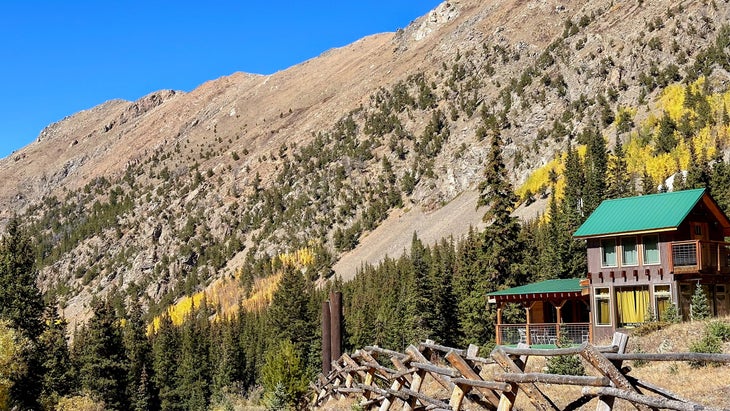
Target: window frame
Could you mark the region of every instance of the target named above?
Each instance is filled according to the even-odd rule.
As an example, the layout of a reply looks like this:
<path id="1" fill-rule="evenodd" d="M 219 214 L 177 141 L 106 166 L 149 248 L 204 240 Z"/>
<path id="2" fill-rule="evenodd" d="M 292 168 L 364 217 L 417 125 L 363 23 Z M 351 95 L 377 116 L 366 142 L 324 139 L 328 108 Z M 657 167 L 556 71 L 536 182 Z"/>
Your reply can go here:
<path id="1" fill-rule="evenodd" d="M 637 238 L 633 236 L 629 236 L 621 238 L 621 266 L 633 267 L 638 266 L 640 261 L 639 256 L 639 243 Z M 635 260 L 631 263 L 626 263 L 625 259 L 625 255 L 624 241 L 628 239 L 633 239 L 634 245 L 633 243 L 634 248 Z"/>
<path id="2" fill-rule="evenodd" d="M 660 243 L 659 234 L 650 234 L 648 235 L 643 235 L 641 239 L 641 265 L 662 265 L 662 257 Z M 656 242 L 657 262 L 647 262 L 646 253 L 647 249 L 646 247 L 646 243 L 645 239 L 652 237 L 656 238 Z"/>
<path id="3" fill-rule="evenodd" d="M 659 298 L 665 299 L 664 298 L 668 299 L 669 304 L 674 304 L 672 293 L 672 288 L 670 283 L 658 283 L 653 285 L 652 289 L 653 305 L 654 314 L 657 321 L 662 321 L 662 314 L 659 310 L 658 303 Z M 656 291 L 660 287 L 667 287 L 667 291 Z"/>
<path id="4" fill-rule="evenodd" d="M 614 316 L 611 301 L 611 291 L 610 287 L 595 287 L 593 290 L 593 298 L 594 308 L 593 312 L 594 320 L 594 326 L 599 327 L 612 327 L 613 323 L 613 318 Z M 607 301 L 608 319 L 607 323 L 600 322 L 599 309 L 598 301 Z M 605 289 L 605 293 L 601 293 L 600 291 L 604 291 Z"/>
<path id="5" fill-rule="evenodd" d="M 600 240 L 600 258 L 601 268 L 615 268 L 619 266 L 618 247 L 618 242 L 616 238 L 606 238 Z M 604 242 L 609 242 L 609 241 L 613 242 L 613 246 L 614 260 L 613 265 L 606 264 L 606 256 L 605 251 Z"/>

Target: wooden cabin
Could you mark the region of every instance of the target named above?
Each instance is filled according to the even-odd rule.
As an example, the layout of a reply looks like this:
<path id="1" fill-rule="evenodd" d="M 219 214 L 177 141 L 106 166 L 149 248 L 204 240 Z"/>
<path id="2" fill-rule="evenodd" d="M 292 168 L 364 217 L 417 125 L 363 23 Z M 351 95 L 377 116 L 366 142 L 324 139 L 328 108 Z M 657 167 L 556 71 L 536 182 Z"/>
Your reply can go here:
<path id="1" fill-rule="evenodd" d="M 589 318 L 589 299 L 579 278 L 547 280 L 499 291 L 488 294 L 489 303 L 495 304 L 497 309 L 496 343 L 500 345 L 514 345 L 520 343 L 554 346 L 563 334 L 575 343 L 579 344 L 591 340 Z M 503 323 L 502 311 L 506 303 L 518 303 L 525 309 L 526 322 L 522 324 L 507 324 Z"/>
<path id="2" fill-rule="evenodd" d="M 634 327 L 655 318 L 661 320 L 670 304 L 675 304 L 683 319 L 689 319 L 691 297 L 699 284 L 709 299 L 713 315 L 730 315 L 730 244 L 724 241 L 730 234 L 730 221 L 717 204 L 703 188 L 603 201 L 574 234 L 574 238 L 587 240 L 587 276 L 590 298 L 592 333 L 596 341 L 610 338 L 616 330 Z"/>

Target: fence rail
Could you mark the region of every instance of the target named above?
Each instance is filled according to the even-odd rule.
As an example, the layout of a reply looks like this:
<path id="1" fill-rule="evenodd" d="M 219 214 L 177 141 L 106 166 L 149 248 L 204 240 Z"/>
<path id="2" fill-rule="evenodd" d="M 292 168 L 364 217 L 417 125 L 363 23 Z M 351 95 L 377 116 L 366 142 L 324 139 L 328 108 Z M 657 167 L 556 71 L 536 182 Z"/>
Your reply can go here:
<path id="1" fill-rule="evenodd" d="M 640 410 L 664 409 L 722 411 L 693 402 L 662 388 L 629 376 L 630 367 L 622 367 L 622 361 L 638 359 L 652 361 L 705 361 L 730 363 L 730 355 L 685 353 L 663 354 L 625 354 L 628 336 L 618 332 L 610 346 L 598 347 L 586 342 L 574 347 L 551 349 L 534 349 L 522 344 L 516 347 L 496 346 L 488 358 L 478 356 L 479 347 L 471 345 L 466 349 L 449 348 L 427 341 L 416 346 L 411 345 L 402 353 L 388 350 L 375 346 L 356 351 L 353 355 L 344 354 L 332 363 L 332 369 L 327 376 L 320 374 L 316 382 L 311 383 L 313 407 L 324 406 L 330 400 L 345 397 L 360 398 L 360 406 L 367 409 L 412 411 L 416 409 L 459 411 L 468 404 L 469 409 L 508 411 L 513 409 L 518 394 L 523 393 L 536 410 L 559 410 L 554 402 L 544 393 L 539 384 L 582 386 L 581 396 L 562 409 L 569 410 L 577 409 L 597 397 L 599 410 L 612 409 L 614 398 L 622 398 Z M 601 375 L 595 376 L 569 376 L 524 372 L 530 356 L 579 355 Z M 427 377 L 440 389 L 423 389 Z M 484 367 L 494 367 L 491 373 L 481 373 Z M 492 375 L 491 380 L 485 380 L 480 375 Z M 642 394 L 646 391 L 652 392 L 652 396 Z"/>

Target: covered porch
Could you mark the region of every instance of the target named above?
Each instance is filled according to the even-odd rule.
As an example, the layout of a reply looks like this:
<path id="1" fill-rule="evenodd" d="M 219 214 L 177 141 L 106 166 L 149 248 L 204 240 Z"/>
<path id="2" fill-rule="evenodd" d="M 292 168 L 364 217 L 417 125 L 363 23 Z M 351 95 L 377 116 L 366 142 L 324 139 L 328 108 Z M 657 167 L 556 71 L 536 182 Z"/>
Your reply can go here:
<path id="1" fill-rule="evenodd" d="M 488 294 L 490 304 L 495 304 L 497 310 L 496 341 L 497 345 L 515 345 L 521 343 L 530 345 L 555 346 L 561 337 L 566 337 L 575 344 L 592 341 L 589 307 L 588 289 L 581 286 L 581 279 L 555 279 L 525 285 L 495 292 Z M 503 319 L 503 312 L 504 306 L 509 303 L 517 303 L 525 310 L 525 324 L 504 324 Z"/>

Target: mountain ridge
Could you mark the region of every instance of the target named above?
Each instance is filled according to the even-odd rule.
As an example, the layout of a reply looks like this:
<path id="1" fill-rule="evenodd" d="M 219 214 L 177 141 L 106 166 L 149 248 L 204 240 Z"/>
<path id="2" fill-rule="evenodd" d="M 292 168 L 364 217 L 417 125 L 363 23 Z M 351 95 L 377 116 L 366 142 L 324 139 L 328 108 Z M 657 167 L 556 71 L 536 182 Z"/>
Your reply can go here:
<path id="1" fill-rule="evenodd" d="M 396 33 L 375 34 L 270 75 L 236 73 L 206 82 L 189 92 L 157 91 L 132 102 L 112 100 L 49 125 L 33 143 L 0 161 L 0 226 L 15 214 L 21 215 L 38 242 L 42 288 L 61 300 L 67 318 L 85 318 L 91 298 L 120 289 L 149 306 L 193 292 L 236 269 L 231 262 L 286 252 L 314 241 L 327 251 L 327 265 L 346 264 L 348 276 L 364 261 L 375 262 L 360 245 L 390 230 L 388 216 L 411 210 L 436 213 L 461 196 L 474 197 L 488 149 L 480 112 L 487 111 L 502 128 L 509 178 L 517 187 L 535 170 L 551 161 L 584 130 L 599 123 L 610 144 L 629 133 L 619 132 L 611 117 L 622 107 L 637 107 L 636 124 L 648 116 L 662 87 L 648 87 L 646 77 L 668 82 L 693 74 L 692 60 L 713 42 L 730 13 L 730 7 L 690 1 L 677 5 L 667 1 L 647 3 L 617 2 L 610 6 L 598 1 L 498 1 L 490 4 L 465 0 L 446 2 Z M 474 201 L 474 212 L 458 213 L 439 221 L 445 228 L 433 237 L 456 235 L 482 222 Z M 726 69 L 716 67 L 711 82 L 719 87 L 730 79 Z M 402 250 L 407 244 L 385 240 L 375 249 Z M 535 205 L 524 215 L 530 219 L 543 210 Z M 537 199 L 544 207 L 547 189 Z"/>

